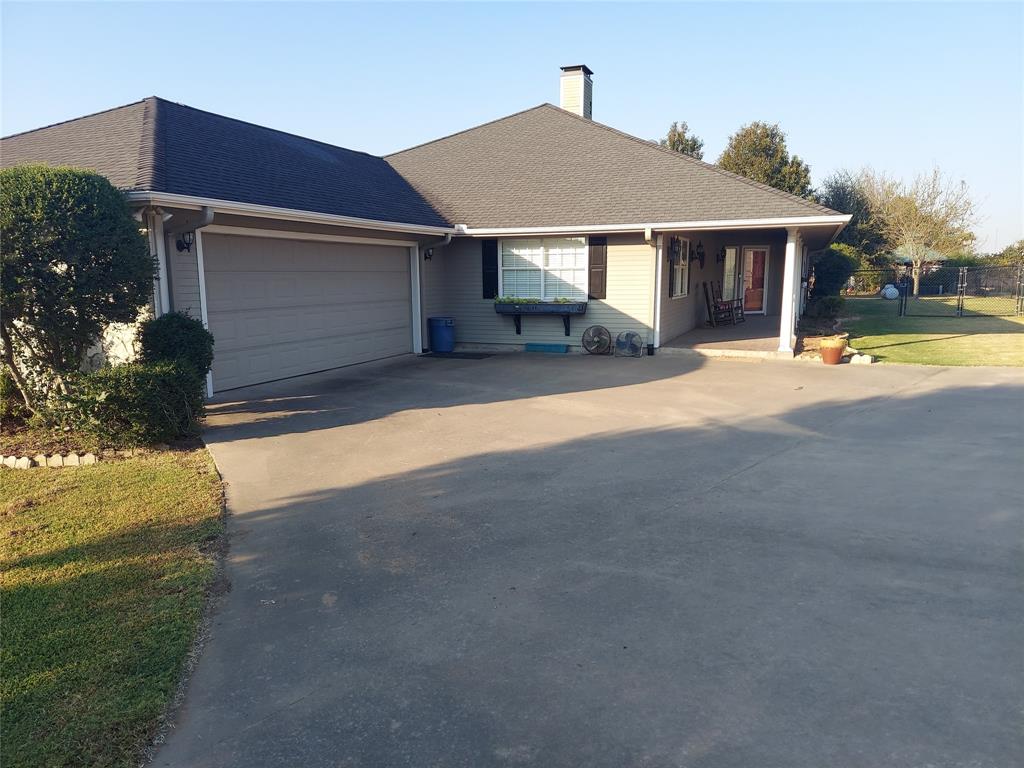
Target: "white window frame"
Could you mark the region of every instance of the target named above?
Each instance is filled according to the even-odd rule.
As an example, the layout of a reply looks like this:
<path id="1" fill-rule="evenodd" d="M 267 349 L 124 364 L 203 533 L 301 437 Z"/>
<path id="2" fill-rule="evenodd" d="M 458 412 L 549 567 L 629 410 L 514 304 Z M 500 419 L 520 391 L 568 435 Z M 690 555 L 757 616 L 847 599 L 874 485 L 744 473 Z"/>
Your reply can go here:
<path id="1" fill-rule="evenodd" d="M 546 277 L 548 273 L 548 267 L 541 265 L 540 270 L 540 296 L 539 301 L 553 301 L 560 298 L 572 298 L 577 301 L 587 301 L 589 297 L 589 238 L 585 236 L 568 235 L 559 237 L 547 237 L 525 238 L 524 239 L 544 241 L 553 239 L 562 240 L 578 239 L 582 241 L 585 262 L 583 269 L 586 284 L 582 286 L 583 298 L 556 296 L 547 296 Z M 498 239 L 497 244 L 498 272 L 498 297 L 505 297 L 503 255 L 503 239 Z M 519 240 L 524 238 L 510 238 L 509 241 Z M 545 250 L 542 260 L 547 262 Z M 531 297 L 519 297 L 523 298 L 533 298 Z"/>
<path id="2" fill-rule="evenodd" d="M 681 257 L 677 265 L 669 260 L 669 278 L 668 285 L 670 298 L 674 300 L 688 297 L 690 261 L 689 257 L 690 239 L 679 236 L 669 236 L 669 248 L 671 254 L 671 240 L 675 238 L 681 241 Z M 676 280 L 677 274 L 681 280 L 681 287 L 676 288 Z"/>
<path id="3" fill-rule="evenodd" d="M 725 255 L 723 259 L 722 296 L 723 300 L 728 301 L 734 300 L 741 297 L 738 295 L 742 292 L 740 286 L 742 279 L 742 266 L 741 247 L 734 245 L 728 245 L 723 247 Z M 733 266 L 733 273 L 732 280 L 727 280 L 729 257 L 731 251 Z"/>

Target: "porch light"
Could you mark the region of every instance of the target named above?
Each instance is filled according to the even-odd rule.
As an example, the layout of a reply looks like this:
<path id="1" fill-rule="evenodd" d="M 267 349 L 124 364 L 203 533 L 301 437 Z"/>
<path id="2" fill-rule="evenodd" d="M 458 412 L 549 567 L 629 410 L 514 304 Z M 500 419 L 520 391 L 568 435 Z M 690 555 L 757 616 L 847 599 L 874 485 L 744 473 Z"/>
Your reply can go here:
<path id="1" fill-rule="evenodd" d="M 182 233 L 180 238 L 176 242 L 176 247 L 179 252 L 185 251 L 190 252 L 195 239 L 195 235 L 194 231 L 191 231 Z"/>
<path id="2" fill-rule="evenodd" d="M 690 258 L 691 261 L 695 260 L 699 262 L 700 267 L 703 269 L 705 262 L 705 251 L 701 240 L 699 241 L 693 254 Z"/>
<path id="3" fill-rule="evenodd" d="M 725 261 L 726 257 L 726 250 L 724 246 L 716 253 L 716 262 L 720 263 Z"/>

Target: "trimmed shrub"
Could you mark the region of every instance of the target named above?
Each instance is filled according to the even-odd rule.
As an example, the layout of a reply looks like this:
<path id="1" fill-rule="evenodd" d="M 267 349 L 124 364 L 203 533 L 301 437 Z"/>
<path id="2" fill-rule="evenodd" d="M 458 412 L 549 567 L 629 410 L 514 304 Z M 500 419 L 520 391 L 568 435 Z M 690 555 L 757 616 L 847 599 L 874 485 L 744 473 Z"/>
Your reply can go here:
<path id="1" fill-rule="evenodd" d="M 100 339 L 106 327 L 113 323 L 134 323 L 152 295 L 155 262 L 123 193 L 102 176 L 90 171 L 66 167 L 20 166 L 0 170 L 0 270 L 4 276 L 0 284 L 0 328 L 4 364 L 19 372 L 19 386 L 24 386 L 28 409 L 41 415 L 67 394 L 67 381 L 76 376 L 89 349 Z"/>
<path id="2" fill-rule="evenodd" d="M 815 279 L 813 291 L 813 297 L 832 296 L 837 296 L 857 267 L 858 263 L 856 258 L 847 252 L 848 247 L 840 247 L 833 245 L 823 251 L 814 262 L 814 273 Z"/>
<path id="3" fill-rule="evenodd" d="M 210 370 L 213 359 L 214 338 L 200 321 L 180 312 L 173 312 L 148 320 L 141 324 L 139 334 L 142 361 L 152 363 L 163 361 L 177 361 L 189 363 L 201 378 Z"/>
<path id="4" fill-rule="evenodd" d="M 845 300 L 838 296 L 821 296 L 811 300 L 806 308 L 805 313 L 808 317 L 813 318 L 835 320 L 839 315 Z"/>
<path id="5" fill-rule="evenodd" d="M 126 363 L 78 376 L 66 401 L 65 420 L 69 425 L 95 436 L 105 444 L 121 448 L 171 441 L 197 434 L 204 406 L 203 380 L 189 363 L 171 361 L 160 361 L 149 363 Z"/>

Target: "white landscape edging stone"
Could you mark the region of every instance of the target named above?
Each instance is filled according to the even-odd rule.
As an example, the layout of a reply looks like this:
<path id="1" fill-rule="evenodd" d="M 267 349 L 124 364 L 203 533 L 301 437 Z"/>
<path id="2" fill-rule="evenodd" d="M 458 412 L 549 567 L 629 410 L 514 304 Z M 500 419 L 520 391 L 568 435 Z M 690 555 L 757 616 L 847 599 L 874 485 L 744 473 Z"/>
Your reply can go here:
<path id="1" fill-rule="evenodd" d="M 95 454 L 90 452 L 83 454 L 72 452 L 66 455 L 56 454 L 50 456 L 39 454 L 33 457 L 12 455 L 8 456 L 0 456 L 0 464 L 15 469 L 27 469 L 37 467 L 44 467 L 57 468 L 93 465 L 99 462 L 99 457 Z"/>

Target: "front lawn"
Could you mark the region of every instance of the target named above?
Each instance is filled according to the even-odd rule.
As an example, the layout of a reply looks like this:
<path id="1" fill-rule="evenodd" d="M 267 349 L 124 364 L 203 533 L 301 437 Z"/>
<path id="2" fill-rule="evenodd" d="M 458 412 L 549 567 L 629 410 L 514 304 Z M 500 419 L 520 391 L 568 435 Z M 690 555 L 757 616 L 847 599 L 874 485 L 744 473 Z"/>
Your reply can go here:
<path id="1" fill-rule="evenodd" d="M 135 766 L 178 684 L 185 658 L 192 643 L 214 573 L 213 551 L 222 533 L 220 480 L 207 452 L 201 449 L 163 452 L 81 468 L 12 470 L 0 468 L 0 554 L 4 571 L 2 667 L 3 735 L 0 762 L 3 766 Z"/>
<path id="2" fill-rule="evenodd" d="M 847 298 L 843 307 L 842 324 L 849 331 L 851 345 L 864 353 L 872 355 L 883 362 L 965 366 L 983 365 L 1004 366 L 1024 366 L 1024 317 L 942 317 L 896 316 L 896 302 L 874 297 L 862 298 Z"/>

